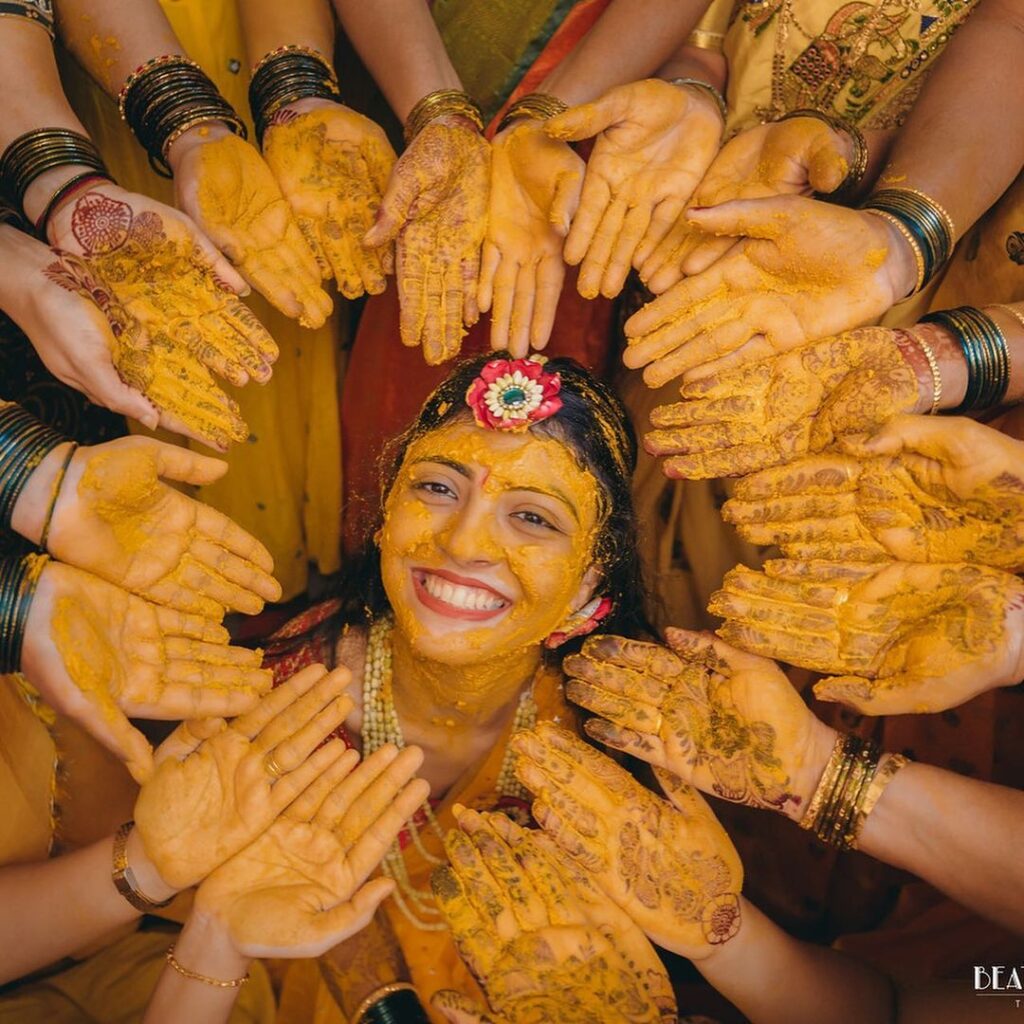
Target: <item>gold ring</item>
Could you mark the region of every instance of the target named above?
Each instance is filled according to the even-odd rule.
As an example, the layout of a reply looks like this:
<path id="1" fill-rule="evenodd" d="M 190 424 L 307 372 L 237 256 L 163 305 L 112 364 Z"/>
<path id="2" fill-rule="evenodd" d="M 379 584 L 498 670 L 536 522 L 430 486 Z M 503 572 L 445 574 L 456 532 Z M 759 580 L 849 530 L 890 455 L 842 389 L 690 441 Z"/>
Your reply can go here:
<path id="1" fill-rule="evenodd" d="M 264 765 L 268 773 L 275 779 L 280 779 L 286 774 L 285 770 L 279 765 L 272 753 L 268 753 L 264 759 Z"/>
<path id="2" fill-rule="evenodd" d="M 664 720 L 663 713 L 659 711 L 656 720 L 653 724 L 653 726 L 650 730 L 651 735 L 660 736 L 663 723 Z"/>

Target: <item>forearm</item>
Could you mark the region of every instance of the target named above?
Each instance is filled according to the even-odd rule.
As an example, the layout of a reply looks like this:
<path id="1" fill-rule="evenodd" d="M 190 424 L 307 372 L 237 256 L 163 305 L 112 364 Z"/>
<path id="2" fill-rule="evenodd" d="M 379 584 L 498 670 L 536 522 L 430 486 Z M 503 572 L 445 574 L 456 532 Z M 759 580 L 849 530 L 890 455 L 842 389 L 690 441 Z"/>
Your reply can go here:
<path id="1" fill-rule="evenodd" d="M 657 77 L 667 80 L 679 78 L 691 78 L 710 84 L 724 95 L 727 81 L 727 62 L 725 56 L 720 52 L 685 44 L 666 60 L 657 73 Z"/>
<path id="2" fill-rule="evenodd" d="M 194 909 L 174 945 L 174 958 L 184 971 L 202 975 L 211 981 L 204 981 L 189 977 L 169 964 L 162 971 L 143 1018 L 143 1024 L 173 1024 L 185 1020 L 198 1024 L 220 1024 L 228 1020 L 239 992 L 239 986 L 211 984 L 212 981 L 229 982 L 240 979 L 247 974 L 251 960 L 236 952 L 220 922 Z"/>
<path id="3" fill-rule="evenodd" d="M 442 89 L 461 89 L 462 85 L 445 49 L 427 3 L 422 0 L 375 0 L 371 3 L 361 0 L 334 0 L 335 8 L 344 30 L 398 117 L 404 121 L 419 99 L 428 93 Z"/>
<path id="4" fill-rule="evenodd" d="M 653 76 L 677 50 L 699 20 L 707 6 L 706 0 L 613 0 L 594 26 L 574 49 L 540 85 L 540 91 L 554 94 L 570 105 L 591 101 L 616 86 Z"/>
<path id="5" fill-rule="evenodd" d="M 1024 59 L 1024 7 L 1013 0 L 987 0 L 957 32 L 923 88 L 913 110 L 893 146 L 890 160 L 878 183 L 882 187 L 911 187 L 921 190 L 941 204 L 950 213 L 959 237 L 1005 191 L 1024 165 L 1024 122 L 1018 114 L 1024 107 L 1024 78 L 1017 72 Z"/>
<path id="6" fill-rule="evenodd" d="M 297 0 L 285 5 L 276 0 L 240 0 L 239 9 L 245 43 L 250 60 L 254 64 L 271 51 L 283 45 L 298 45 L 313 49 L 330 59 L 334 49 L 335 30 L 330 0 Z"/>
<path id="7" fill-rule="evenodd" d="M 894 778 L 865 822 L 858 848 L 880 860 L 913 873 L 958 902 L 1019 933 L 1024 933 L 1024 859 L 1018 853 L 1024 846 L 1024 793 L 965 777 L 935 767 L 913 763 L 902 769 Z"/>
<path id="8" fill-rule="evenodd" d="M 0 985 L 51 964 L 137 918 L 139 914 L 116 889 L 112 880 L 113 837 L 108 837 L 72 853 L 46 861 L 0 868 L 0 905 L 5 909 L 0 918 Z M 129 838 L 128 861 L 143 892 L 151 899 L 162 900 L 173 894 L 147 862 L 134 832 Z"/>
<path id="9" fill-rule="evenodd" d="M 794 939 L 742 897 L 742 924 L 738 934 L 705 959 L 693 961 L 703 977 L 755 1024 L 820 1024 L 826 1006 L 830 1024 L 888 1024 L 895 1020 L 895 994 L 891 981 L 869 966 L 826 947 L 815 946 Z"/>

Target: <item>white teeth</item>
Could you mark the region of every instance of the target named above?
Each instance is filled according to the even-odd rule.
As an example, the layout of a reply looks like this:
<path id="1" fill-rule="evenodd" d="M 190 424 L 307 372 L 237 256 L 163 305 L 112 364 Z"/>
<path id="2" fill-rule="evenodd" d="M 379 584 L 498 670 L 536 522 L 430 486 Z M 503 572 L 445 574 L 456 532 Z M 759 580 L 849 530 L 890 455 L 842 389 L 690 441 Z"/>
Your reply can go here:
<path id="1" fill-rule="evenodd" d="M 423 588 L 432 596 L 460 609 L 493 611 L 504 607 L 505 602 L 488 591 L 481 588 L 465 586 L 451 583 L 426 572 L 423 577 Z"/>

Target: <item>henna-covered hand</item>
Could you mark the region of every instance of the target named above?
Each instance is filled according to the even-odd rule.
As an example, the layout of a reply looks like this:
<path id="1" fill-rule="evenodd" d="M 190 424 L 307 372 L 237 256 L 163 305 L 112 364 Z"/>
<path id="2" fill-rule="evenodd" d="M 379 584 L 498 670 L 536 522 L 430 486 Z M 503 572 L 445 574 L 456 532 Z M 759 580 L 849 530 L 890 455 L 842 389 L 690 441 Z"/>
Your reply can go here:
<path id="1" fill-rule="evenodd" d="M 568 732 L 550 724 L 540 724 L 532 731 L 519 733 L 511 741 L 518 755 L 516 775 L 535 795 L 533 814 L 545 830 L 619 907 L 626 911 L 656 944 L 694 960 L 707 956 L 739 931 L 742 865 L 726 834 L 700 796 L 668 772 L 658 776 L 672 804 L 648 791 L 614 762 Z"/>
<path id="2" fill-rule="evenodd" d="M 483 248 L 478 295 L 480 311 L 491 311 L 491 347 L 495 350 L 508 349 L 516 359 L 525 357 L 531 348 L 544 349 L 550 336 L 565 274 L 561 248 L 580 195 L 585 165 L 566 143 L 550 139 L 539 121 L 522 118 L 494 138 L 492 149 L 492 172 L 486 240 Z"/>
<path id="3" fill-rule="evenodd" d="M 578 284 L 580 294 L 590 299 L 599 293 L 611 298 L 619 295 L 631 266 L 643 267 L 676 221 L 718 150 L 723 128 L 721 113 L 706 92 L 674 85 L 656 78 L 615 87 L 597 100 L 569 110 L 547 121 L 546 130 L 555 139 L 579 140 L 597 136 L 587 164 L 581 200 L 564 248 L 567 263 L 582 264 Z"/>
<path id="4" fill-rule="evenodd" d="M 355 751 L 336 752 L 333 759 L 287 810 L 251 843 L 216 870 L 201 885 L 196 896 L 196 910 L 220 921 L 238 952 L 245 956 L 317 957 L 367 925 L 382 901 L 394 890 L 394 882 L 385 877 L 366 882 L 407 821 L 430 793 L 426 781 L 412 778 L 422 762 L 422 750 L 408 746 L 400 754 L 394 746 L 384 746 L 359 765 Z M 308 764 L 333 745 L 328 745 L 313 755 Z"/>
<path id="5" fill-rule="evenodd" d="M 737 199 L 756 199 L 789 194 L 810 196 L 813 192 L 829 194 L 842 184 L 853 156 L 853 141 L 817 118 L 798 117 L 753 127 L 740 133 L 724 145 L 707 170 L 693 196 L 692 205 L 697 208 L 711 207 Z M 640 268 L 641 276 L 651 291 L 660 294 L 686 276 L 700 273 L 732 247 L 736 240 L 728 237 L 714 238 L 681 217 L 663 242 Z"/>
<path id="6" fill-rule="evenodd" d="M 622 359 L 631 368 L 645 367 L 644 381 L 656 388 L 681 375 L 686 381 L 786 352 L 809 341 L 865 324 L 880 315 L 911 291 L 906 280 L 908 253 L 903 250 L 894 229 L 879 217 L 795 195 L 756 200 L 738 200 L 711 209 L 689 211 L 687 218 L 714 234 L 747 236 L 744 241 L 702 273 L 681 282 L 633 315 L 625 325 L 628 344 Z"/>
<path id="7" fill-rule="evenodd" d="M 391 246 L 375 249 L 366 244 L 363 238 L 372 225 L 396 157 L 381 127 L 342 104 L 309 98 L 276 111 L 263 139 L 263 154 L 293 212 L 300 229 L 324 272 L 334 278 L 341 293 L 349 299 L 385 291 L 385 275 L 394 268 Z"/>
<path id="8" fill-rule="evenodd" d="M 613 903 L 546 836 L 521 829 L 504 816 L 463 810 L 457 817 L 463 831 L 451 831 L 445 842 L 451 865 L 437 870 L 432 881 L 435 898 L 446 918 L 461 956 L 487 994 L 488 1011 L 451 992 L 439 992 L 432 1002 L 452 1021 L 485 1020 L 500 1024 L 573 1024 L 610 1019 L 637 1024 L 667 1024 L 676 1020 L 676 1005 L 665 969 L 642 931 Z"/>
<path id="9" fill-rule="evenodd" d="M 186 722 L 158 749 L 154 771 L 140 792 L 134 816 L 148 856 L 167 883 L 181 888 L 194 885 L 261 834 L 291 803 L 345 752 L 344 742 L 336 739 L 322 746 L 352 708 L 352 701 L 342 693 L 351 679 L 345 668 L 328 674 L 322 666 L 309 666 L 263 697 L 255 708 L 228 724 L 222 721 Z M 278 778 L 267 767 L 268 755 L 282 773 Z"/>
<path id="10" fill-rule="evenodd" d="M 867 443 L 851 437 L 843 445 L 851 454 L 828 454 L 804 459 L 742 479 L 722 513 L 751 543 L 778 544 L 786 558 L 848 561 L 967 562 L 1015 571 L 1024 570 L 1024 444 L 972 420 L 906 416 L 893 420 Z"/>
<path id="11" fill-rule="evenodd" d="M 409 347 L 422 346 L 426 361 L 433 366 L 458 355 L 465 324 L 474 324 L 479 316 L 477 297 L 481 248 L 485 235 L 490 174 L 490 146 L 470 124 L 457 116 L 442 116 L 431 121 L 422 129 L 395 165 L 375 223 L 365 237 L 366 244 L 378 248 L 396 242 L 396 271 L 401 310 L 400 329 L 402 342 Z"/>
<path id="12" fill-rule="evenodd" d="M 580 654 L 567 658 L 563 668 L 571 676 L 566 695 L 601 718 L 588 720 L 584 727 L 593 738 L 671 772 L 702 791 L 727 800 L 777 811 L 799 820 L 816 787 L 822 761 L 827 761 L 836 736 L 813 715 L 773 661 L 742 652 L 709 635 L 670 628 L 665 632 L 669 647 L 611 636 L 588 638 Z"/>
<path id="13" fill-rule="evenodd" d="M 105 314 L 114 338 L 113 362 L 124 382 L 148 397 L 168 418 L 170 427 L 222 449 L 249 436 L 236 406 L 214 383 L 211 370 L 237 385 L 269 379 L 278 350 L 271 336 L 235 294 L 246 287 L 231 266 L 187 217 L 159 203 L 108 184 L 96 186 L 57 210 L 50 223 L 50 238 L 61 251 L 45 272 L 52 281 L 93 301 Z"/>
<path id="14" fill-rule="evenodd" d="M 226 609 L 258 614 L 266 600 L 278 600 L 282 591 L 270 574 L 274 563 L 263 545 L 219 512 L 164 483 L 162 479 L 197 485 L 210 483 L 224 475 L 226 464 L 177 446 L 142 437 L 124 437 L 101 445 L 79 448 L 68 467 L 52 517 L 47 546 L 53 556 L 158 604 L 220 620 Z M 36 540 L 62 450 L 46 458 L 19 498 L 19 502 L 32 500 L 39 511 Z"/>
<path id="15" fill-rule="evenodd" d="M 644 445 L 649 454 L 667 457 L 663 467 L 667 477 L 699 479 L 742 475 L 788 461 L 797 456 L 825 449 L 842 435 L 876 429 L 898 413 L 918 409 L 923 387 L 930 393 L 931 381 L 923 384 L 903 352 L 900 332 L 870 326 L 821 340 L 742 368 L 723 370 L 681 385 L 682 402 L 656 407 L 650 417 L 655 429 L 645 436 Z"/>
<path id="16" fill-rule="evenodd" d="M 154 605 L 77 568 L 50 561 L 43 568 L 27 619 L 21 670 L 50 706 L 70 717 L 122 760 L 137 781 L 143 782 L 152 771 L 153 755 L 147 739 L 129 723 L 128 717 L 168 719 L 232 715 L 248 710 L 271 684 L 270 673 L 260 669 L 261 652 L 228 646 L 228 631 L 210 619 Z"/>
<path id="17" fill-rule="evenodd" d="M 861 563 L 769 561 L 760 573 L 739 565 L 726 575 L 722 588 L 712 596 L 709 611 L 726 619 L 718 634 L 743 649 L 833 676 L 817 683 L 814 692 L 821 699 L 838 701 L 871 715 L 936 712 L 955 707 L 991 688 L 1016 684 L 1024 675 L 1024 584 L 1014 576 L 999 570 L 964 564 L 921 565 L 898 562 L 879 566 Z"/>
<path id="18" fill-rule="evenodd" d="M 188 212 L 240 272 L 243 278 L 281 312 L 308 327 L 321 327 L 333 309 L 331 300 L 321 285 L 323 273 L 271 171 L 255 147 L 230 132 L 208 140 L 200 139 L 186 149 L 184 141 L 177 144 L 174 155 L 175 185 L 179 206 Z"/>

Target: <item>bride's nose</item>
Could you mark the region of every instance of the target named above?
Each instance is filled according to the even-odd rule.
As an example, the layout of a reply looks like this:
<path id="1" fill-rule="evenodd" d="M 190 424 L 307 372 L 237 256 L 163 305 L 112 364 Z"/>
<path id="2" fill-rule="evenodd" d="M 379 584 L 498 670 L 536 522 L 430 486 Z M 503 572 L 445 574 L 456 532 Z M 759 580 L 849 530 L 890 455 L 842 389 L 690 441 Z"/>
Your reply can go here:
<path id="1" fill-rule="evenodd" d="M 440 537 L 440 546 L 453 561 L 466 566 L 493 565 L 502 558 L 502 549 L 496 538 L 496 521 L 492 510 L 486 507 L 486 503 L 474 497 L 457 511 Z"/>

